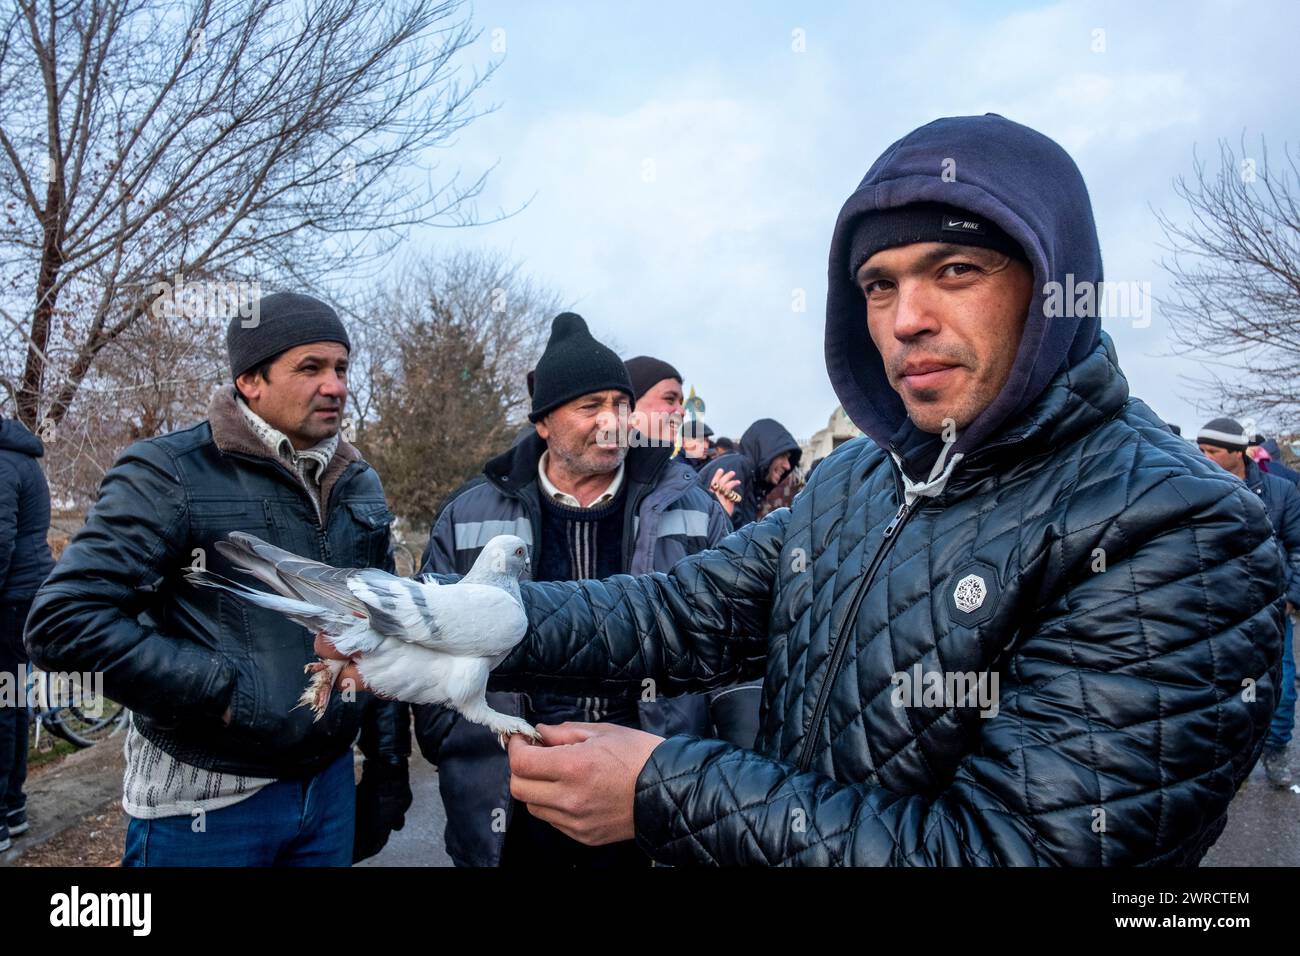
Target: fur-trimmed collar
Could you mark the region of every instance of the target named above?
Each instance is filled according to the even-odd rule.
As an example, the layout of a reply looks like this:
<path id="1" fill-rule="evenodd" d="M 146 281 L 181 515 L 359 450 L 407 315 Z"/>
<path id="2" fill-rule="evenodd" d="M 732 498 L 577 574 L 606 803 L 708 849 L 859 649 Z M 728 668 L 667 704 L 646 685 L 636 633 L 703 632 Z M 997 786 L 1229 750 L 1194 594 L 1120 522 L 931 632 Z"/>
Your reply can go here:
<path id="1" fill-rule="evenodd" d="M 208 419 L 215 445 L 223 453 L 238 453 L 280 463 L 276 457 L 257 436 L 236 404 L 234 385 L 222 385 L 213 393 L 208 410 Z M 327 513 L 330 493 L 334 484 L 350 463 L 363 459 L 360 452 L 340 436 L 335 453 L 320 476 L 321 513 Z"/>

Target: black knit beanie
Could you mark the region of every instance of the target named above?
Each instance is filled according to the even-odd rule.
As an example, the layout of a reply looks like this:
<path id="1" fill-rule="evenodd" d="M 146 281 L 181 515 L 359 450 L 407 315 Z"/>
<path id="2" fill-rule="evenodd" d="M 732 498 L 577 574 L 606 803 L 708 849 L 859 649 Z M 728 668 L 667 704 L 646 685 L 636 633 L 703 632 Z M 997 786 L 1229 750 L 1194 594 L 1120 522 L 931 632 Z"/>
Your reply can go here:
<path id="1" fill-rule="evenodd" d="M 858 270 L 872 255 L 889 248 L 923 242 L 941 242 L 992 249 L 1023 261 L 1028 260 L 1021 246 L 997 225 L 985 217 L 944 204 L 924 202 L 873 212 L 862 217 L 855 230 L 850 249 L 850 280 L 856 283 Z"/>
<path id="2" fill-rule="evenodd" d="M 236 379 L 242 374 L 294 347 L 317 342 L 338 342 L 351 351 L 351 344 L 344 326 L 335 311 L 325 303 L 311 296 L 295 293 L 281 292 L 260 297 L 250 319 L 237 314 L 229 322 L 226 339 L 232 377 Z"/>
<path id="3" fill-rule="evenodd" d="M 595 392 L 616 389 L 628 394 L 630 405 L 635 406 L 635 397 L 627 369 L 615 353 L 592 337 L 583 318 L 575 313 L 567 312 L 554 317 L 550 339 L 533 373 L 532 411 L 528 419 L 535 423 L 551 411 L 576 398 Z"/>
<path id="4" fill-rule="evenodd" d="M 668 379 L 675 379 L 680 385 L 683 381 L 682 376 L 673 366 L 659 359 L 647 356 L 636 356 L 625 363 L 633 388 L 634 397 L 639 400 L 658 382 Z"/>

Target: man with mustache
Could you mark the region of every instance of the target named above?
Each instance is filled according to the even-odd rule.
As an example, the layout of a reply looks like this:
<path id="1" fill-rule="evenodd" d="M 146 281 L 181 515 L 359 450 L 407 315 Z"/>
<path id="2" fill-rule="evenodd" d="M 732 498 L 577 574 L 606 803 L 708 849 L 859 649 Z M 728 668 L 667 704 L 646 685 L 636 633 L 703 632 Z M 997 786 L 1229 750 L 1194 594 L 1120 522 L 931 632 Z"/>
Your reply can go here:
<path id="1" fill-rule="evenodd" d="M 674 459 L 672 441 L 647 441 L 648 436 L 621 436 L 619 424 L 637 420 L 628 412 L 637 404 L 635 379 L 613 351 L 593 338 L 581 316 L 568 312 L 554 318 L 551 336 L 531 380 L 533 433 L 484 466 L 484 481 L 464 489 L 445 507 L 432 530 L 424 568 L 426 572 L 467 573 L 486 543 L 499 534 L 514 533 L 529 543 L 534 580 L 571 581 L 628 573 L 666 572 L 681 559 L 715 545 L 731 529 L 722 507 L 696 484 L 694 470 Z M 447 818 L 446 847 L 455 864 L 463 866 L 646 866 L 649 858 L 630 841 L 599 848 L 584 847 L 511 802 L 508 760 L 492 734 L 441 706 L 416 707 L 416 734 L 422 753 L 436 765 Z M 493 709 L 535 722 L 579 721 L 670 733 L 711 734 L 714 722 L 709 700 L 701 695 L 669 696 L 649 682 L 633 696 L 547 694 L 488 694 Z M 680 376 L 661 363 L 650 368 L 631 366 L 648 385 L 677 385 L 676 402 L 668 395 L 664 417 L 680 406 Z M 717 710 L 731 728 L 732 701 Z"/>
<path id="2" fill-rule="evenodd" d="M 1075 162 L 1047 136 L 994 114 L 934 120 L 887 148 L 843 206 L 831 240 L 825 347 L 828 375 L 847 414 L 866 434 L 826 457 L 790 508 L 778 510 L 660 575 L 524 585 L 530 632 L 492 674 L 491 689 L 633 695 L 643 679 L 690 689 L 763 674 L 763 721 L 754 747 L 585 723 L 541 727 L 543 747 L 511 738 L 512 793 L 532 814 L 588 845 L 632 839 L 658 862 L 674 865 L 1195 865 L 1224 829 L 1228 806 L 1262 751 L 1279 687 L 1284 582 L 1282 563 L 1259 497 L 1171 432 L 1129 389 L 1111 342 L 1086 298 L 1057 310 L 1061 286 L 1099 291 L 1102 261 L 1088 193 Z"/>
<path id="3" fill-rule="evenodd" d="M 349 337 L 333 308 L 308 295 L 277 293 L 260 298 L 250 318 L 232 316 L 226 335 L 232 382 L 214 392 L 204 423 L 129 446 L 105 476 L 97 502 L 36 598 L 25 636 L 33 662 L 50 671 L 103 672 L 105 693 L 134 712 L 125 742 L 124 810 L 130 815 L 123 866 L 346 866 L 379 850 L 408 807 L 409 716 L 405 707 L 346 690 L 333 696 L 321 720 L 297 705 L 313 660 L 311 634 L 277 614 L 229 602 L 220 592 L 188 585 L 182 577 L 196 565 L 253 584 L 213 548 L 233 530 L 251 533 L 289 551 L 342 567 L 393 568 L 389 512 L 378 475 L 340 434 L 348 393 Z M 361 785 L 354 787 L 352 744 L 359 732 L 366 759 Z"/>

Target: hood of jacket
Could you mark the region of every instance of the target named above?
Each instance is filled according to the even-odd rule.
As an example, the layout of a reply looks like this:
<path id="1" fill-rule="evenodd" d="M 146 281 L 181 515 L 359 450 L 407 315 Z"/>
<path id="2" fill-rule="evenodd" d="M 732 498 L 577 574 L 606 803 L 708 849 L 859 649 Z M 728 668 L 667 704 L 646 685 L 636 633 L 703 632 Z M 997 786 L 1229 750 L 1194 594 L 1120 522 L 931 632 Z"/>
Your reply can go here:
<path id="1" fill-rule="evenodd" d="M 1082 361 L 1098 346 L 1100 322 L 1096 315 L 1044 315 L 1053 282 L 1067 288 L 1102 281 L 1102 264 L 1090 200 L 1080 172 L 1068 154 L 1047 136 L 995 114 L 937 119 L 895 142 L 874 164 L 841 209 L 832 239 L 829 261 L 825 353 L 829 378 L 849 418 L 881 447 L 892 448 L 908 423 L 904 404 L 887 379 L 882 359 L 868 332 L 865 298 L 849 274 L 849 257 L 854 231 L 861 218 L 874 212 L 920 202 L 942 202 L 989 218 L 1020 244 L 1034 274 L 1034 291 L 1019 348 L 1007 382 L 992 403 L 964 429 L 951 450 L 967 455 L 1001 427 L 1029 408 L 1058 373 Z"/>
<path id="2" fill-rule="evenodd" d="M 43 457 L 44 452 L 43 442 L 16 419 L 0 419 L 0 450 L 7 450 L 29 455 L 35 458 Z"/>
<path id="3" fill-rule="evenodd" d="M 772 419 L 760 419 L 747 428 L 740 440 L 740 451 L 755 464 L 757 476 L 765 480 L 768 471 L 774 459 L 784 453 L 791 453 L 791 465 L 796 467 L 801 456 L 801 450 L 798 443 L 784 426 Z"/>

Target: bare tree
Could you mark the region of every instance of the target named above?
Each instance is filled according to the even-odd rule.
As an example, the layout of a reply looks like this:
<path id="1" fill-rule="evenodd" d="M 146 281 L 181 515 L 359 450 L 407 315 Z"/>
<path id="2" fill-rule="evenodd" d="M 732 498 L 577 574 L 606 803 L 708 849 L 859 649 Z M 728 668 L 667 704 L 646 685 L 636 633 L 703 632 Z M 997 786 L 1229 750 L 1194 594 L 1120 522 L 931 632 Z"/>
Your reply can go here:
<path id="1" fill-rule="evenodd" d="M 1243 141 L 1239 155 L 1225 141 L 1219 144 L 1219 165 L 1212 170 L 1194 154 L 1194 172 L 1191 180 L 1181 177 L 1174 182 L 1175 191 L 1188 208 L 1185 218 L 1155 213 L 1166 237 L 1168 256 L 1160 262 L 1171 279 L 1171 296 L 1161 304 L 1169 320 L 1176 351 L 1199 360 L 1208 371 L 1199 391 L 1214 395 L 1213 409 L 1235 415 L 1262 415 L 1284 430 L 1295 430 L 1300 423 L 1300 229 L 1300 149 L 1283 147 L 1282 162 L 1270 166 L 1267 146 L 1261 138 L 1257 157 L 1248 155 Z"/>
<path id="2" fill-rule="evenodd" d="M 230 378 L 224 339 L 225 323 L 202 314 L 160 314 L 152 309 L 105 347 L 97 366 L 90 371 L 65 420 L 57 427 L 44 423 L 40 431 L 46 442 L 46 472 L 54 497 L 75 513 L 94 502 L 101 478 L 123 449 L 131 442 L 183 428 L 203 420 L 213 389 Z"/>
<path id="3" fill-rule="evenodd" d="M 505 449 L 525 421 L 527 406 L 526 375 L 542 352 L 553 315 L 561 308 L 557 294 L 522 274 L 520 266 L 492 253 L 458 252 L 440 259 L 426 259 L 408 264 L 401 274 L 356 308 L 350 327 L 355 346 L 351 389 L 358 446 L 383 477 L 387 497 L 404 524 L 423 536 L 444 498 L 481 469 L 487 459 Z"/>
<path id="4" fill-rule="evenodd" d="M 431 154 L 474 117 L 470 100 L 493 69 L 458 80 L 460 53 L 476 37 L 455 0 L 371 4 L 356 0 L 183 0 L 18 0 L 0 23 L 0 183 L 6 207 L 0 221 L 0 383 L 26 425 L 61 423 L 101 353 L 147 315 L 165 289 L 193 281 L 289 284 L 316 289 L 322 280 L 358 275 L 388 253 L 411 224 L 457 225 L 473 220 L 483 175 L 465 185 L 456 174 L 435 182 Z"/>

